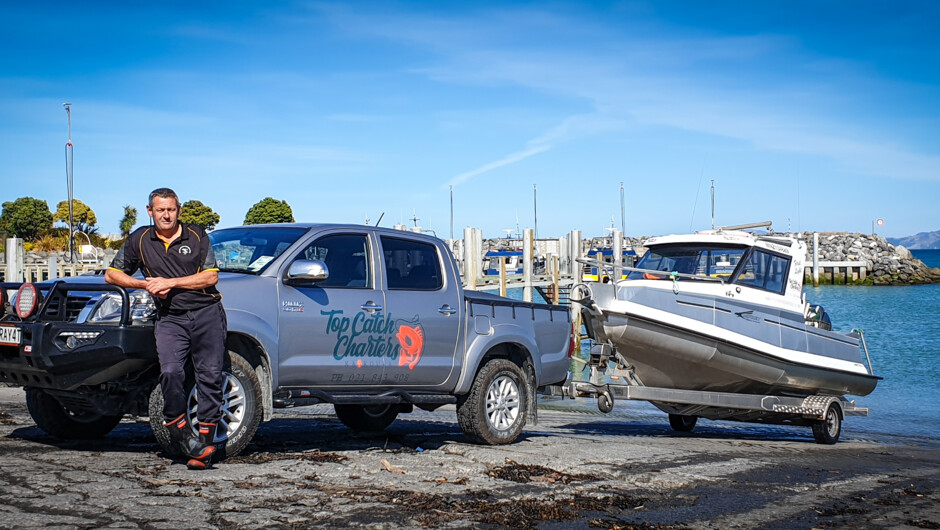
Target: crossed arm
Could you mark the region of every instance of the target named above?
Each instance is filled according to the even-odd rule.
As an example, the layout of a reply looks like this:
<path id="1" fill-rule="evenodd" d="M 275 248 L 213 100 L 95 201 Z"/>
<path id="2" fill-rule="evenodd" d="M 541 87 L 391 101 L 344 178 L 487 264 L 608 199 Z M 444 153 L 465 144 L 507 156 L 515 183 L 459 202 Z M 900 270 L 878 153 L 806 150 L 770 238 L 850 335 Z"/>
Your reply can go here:
<path id="1" fill-rule="evenodd" d="M 216 285 L 218 281 L 218 270 L 201 271 L 192 275 L 175 278 L 152 277 L 141 280 L 133 277 L 120 270 L 112 268 L 106 271 L 105 282 L 127 288 L 145 289 L 152 295 L 164 299 L 172 288 L 188 289 L 200 289 Z"/>

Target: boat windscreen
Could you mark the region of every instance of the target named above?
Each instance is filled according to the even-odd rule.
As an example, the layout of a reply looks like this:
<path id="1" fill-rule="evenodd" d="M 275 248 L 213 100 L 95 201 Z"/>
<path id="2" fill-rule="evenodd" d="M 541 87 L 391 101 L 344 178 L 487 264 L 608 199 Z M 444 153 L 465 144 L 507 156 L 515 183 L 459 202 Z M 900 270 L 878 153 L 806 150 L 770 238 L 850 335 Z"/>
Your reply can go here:
<path id="1" fill-rule="evenodd" d="M 635 268 L 642 269 L 721 278 L 729 278 L 748 248 L 743 246 L 707 245 L 672 245 L 650 248 L 638 262 Z M 628 279 L 653 279 L 650 274 L 637 271 L 630 271 Z"/>

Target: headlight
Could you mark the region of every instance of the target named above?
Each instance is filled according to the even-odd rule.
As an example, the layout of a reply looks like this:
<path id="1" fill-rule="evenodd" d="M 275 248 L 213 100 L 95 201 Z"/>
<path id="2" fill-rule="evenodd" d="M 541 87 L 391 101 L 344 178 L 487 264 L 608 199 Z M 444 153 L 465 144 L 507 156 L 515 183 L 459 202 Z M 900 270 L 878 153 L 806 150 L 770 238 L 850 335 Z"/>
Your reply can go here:
<path id="1" fill-rule="evenodd" d="M 123 302 L 120 293 L 110 292 L 102 296 L 97 303 L 86 321 L 97 323 L 116 323 L 120 321 Z M 138 290 L 128 292 L 130 303 L 130 316 L 133 323 L 142 323 L 153 319 L 156 315 L 156 307 L 151 295 L 146 291 Z"/>

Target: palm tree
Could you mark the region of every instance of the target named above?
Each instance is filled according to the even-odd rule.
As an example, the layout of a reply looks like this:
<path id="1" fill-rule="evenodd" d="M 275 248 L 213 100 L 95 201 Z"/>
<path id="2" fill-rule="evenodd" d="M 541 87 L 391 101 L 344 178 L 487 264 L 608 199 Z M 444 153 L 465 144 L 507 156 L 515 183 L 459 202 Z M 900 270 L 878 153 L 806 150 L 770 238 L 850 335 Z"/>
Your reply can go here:
<path id="1" fill-rule="evenodd" d="M 136 223 L 137 217 L 137 209 L 129 205 L 124 205 L 124 215 L 119 224 L 119 228 L 124 239 L 128 237 Z"/>

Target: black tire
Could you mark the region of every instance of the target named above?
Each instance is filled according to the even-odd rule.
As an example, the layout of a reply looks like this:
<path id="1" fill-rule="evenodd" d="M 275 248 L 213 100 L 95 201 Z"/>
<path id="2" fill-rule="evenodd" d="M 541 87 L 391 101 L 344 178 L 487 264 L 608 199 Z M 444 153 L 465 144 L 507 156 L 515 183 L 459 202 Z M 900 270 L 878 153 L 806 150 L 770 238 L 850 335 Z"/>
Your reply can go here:
<path id="1" fill-rule="evenodd" d="M 347 405 L 335 404 L 334 408 L 337 416 L 344 425 L 356 432 L 376 433 L 384 431 L 398 416 L 400 407 L 396 404 L 358 405 Z"/>
<path id="2" fill-rule="evenodd" d="M 669 414 L 669 423 L 673 430 L 677 432 L 691 432 L 694 428 L 697 422 L 697 416 L 693 416 L 674 414 Z"/>
<path id="3" fill-rule="evenodd" d="M 457 406 L 458 423 L 465 434 L 477 442 L 492 445 L 508 444 L 516 440 L 521 433 L 526 421 L 529 389 L 522 369 L 511 361 L 504 359 L 492 359 L 485 364 L 476 375 L 469 393 L 461 397 Z"/>
<path id="4" fill-rule="evenodd" d="M 834 404 L 830 404 L 823 419 L 812 423 L 812 430 L 816 443 L 821 444 L 830 445 L 834 444 L 838 441 L 841 434 L 841 423 L 842 421 L 841 412 L 838 406 Z"/>
<path id="5" fill-rule="evenodd" d="M 262 387 L 256 372 L 247 361 L 236 352 L 228 351 L 223 366 L 223 390 L 222 419 L 219 425 L 215 440 L 217 451 L 212 460 L 218 461 L 230 456 L 235 456 L 244 450 L 255 434 L 262 418 L 263 412 L 261 403 Z M 177 456 L 181 454 L 179 448 L 172 444 L 169 433 L 163 423 L 163 396 L 159 384 L 151 393 L 149 405 L 150 424 L 157 441 L 164 451 Z M 194 435 L 198 424 L 196 414 L 198 399 L 193 378 L 188 376 L 186 388 L 189 395 L 187 413 Z"/>
<path id="6" fill-rule="evenodd" d="M 74 412 L 62 404 L 55 398 L 43 390 L 29 387 L 26 391 L 26 403 L 31 416 L 39 428 L 48 434 L 64 440 L 84 440 L 101 438 L 113 430 L 121 421 L 123 415 L 106 415 L 89 412 Z"/>
<path id="7" fill-rule="evenodd" d="M 609 413 L 613 410 L 614 404 L 614 400 L 612 395 L 608 392 L 602 392 L 597 395 L 597 403 L 599 411 L 605 413 Z"/>

